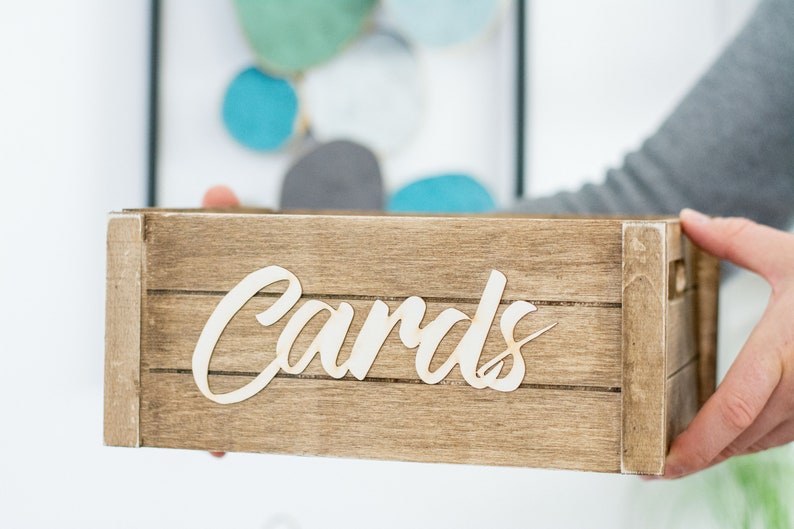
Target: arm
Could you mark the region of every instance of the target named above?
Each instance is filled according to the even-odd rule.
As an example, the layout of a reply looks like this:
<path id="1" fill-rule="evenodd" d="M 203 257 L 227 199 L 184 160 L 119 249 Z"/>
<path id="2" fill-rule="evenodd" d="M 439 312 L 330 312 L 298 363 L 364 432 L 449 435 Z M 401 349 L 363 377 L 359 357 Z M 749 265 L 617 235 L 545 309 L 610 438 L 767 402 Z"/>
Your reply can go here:
<path id="1" fill-rule="evenodd" d="M 568 213 L 671 214 L 689 206 L 722 217 L 745 217 L 779 228 L 787 227 L 794 213 L 794 1 L 764 0 L 745 28 L 654 135 L 638 151 L 627 156 L 623 167 L 609 172 L 603 185 L 585 185 L 580 191 L 524 201 L 515 206 L 518 211 Z M 707 468 L 732 456 L 751 453 L 794 441 L 794 236 L 741 218 L 710 219 L 686 210 L 680 216 L 685 233 L 704 250 L 763 276 L 772 286 L 772 295 L 764 314 L 718 388 L 686 430 L 672 444 L 665 477 L 676 478 Z"/>
<path id="2" fill-rule="evenodd" d="M 786 226 L 794 214 L 794 2 L 787 0 L 764 0 L 735 40 L 693 88 L 660 128 L 639 150 L 627 156 L 622 167 L 608 172 L 602 185 L 586 185 L 576 192 L 560 193 L 551 197 L 524 200 L 514 206 L 516 211 L 556 213 L 677 214 L 682 208 L 689 207 L 714 215 L 748 217 L 758 222 L 781 228 Z"/>

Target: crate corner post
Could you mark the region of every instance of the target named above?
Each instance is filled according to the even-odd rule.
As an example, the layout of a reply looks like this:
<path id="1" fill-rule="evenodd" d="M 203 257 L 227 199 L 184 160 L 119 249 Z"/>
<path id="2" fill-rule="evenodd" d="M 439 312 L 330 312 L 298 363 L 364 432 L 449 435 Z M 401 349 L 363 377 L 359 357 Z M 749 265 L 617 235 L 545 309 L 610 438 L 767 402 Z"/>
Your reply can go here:
<path id="1" fill-rule="evenodd" d="M 622 228 L 623 253 L 622 274 L 622 419 L 621 446 L 621 473 L 663 475 L 666 450 L 666 327 L 668 292 L 668 227 L 665 221 L 625 221 Z"/>
<path id="2" fill-rule="evenodd" d="M 140 445 L 139 413 L 140 409 L 140 345 L 143 236 L 144 217 L 142 213 L 124 213 L 110 213 L 107 226 L 107 264 L 104 399 L 104 445 L 136 447 Z"/>

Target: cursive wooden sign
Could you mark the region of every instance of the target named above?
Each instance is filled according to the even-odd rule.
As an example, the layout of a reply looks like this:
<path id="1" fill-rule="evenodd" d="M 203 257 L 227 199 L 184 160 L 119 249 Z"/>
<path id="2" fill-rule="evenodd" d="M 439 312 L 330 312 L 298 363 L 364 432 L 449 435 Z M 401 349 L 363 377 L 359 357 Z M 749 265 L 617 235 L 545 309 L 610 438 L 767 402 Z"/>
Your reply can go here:
<path id="1" fill-rule="evenodd" d="M 365 378 L 384 342 L 395 326 L 400 321 L 400 339 L 407 348 L 416 348 L 416 371 L 421 380 L 428 384 L 436 384 L 445 378 L 457 364 L 465 381 L 475 388 L 491 388 L 506 392 L 516 390 L 525 376 L 525 364 L 521 352 L 521 347 L 554 327 L 556 323 L 547 326 L 518 341 L 513 337 L 516 324 L 525 316 L 538 309 L 527 301 L 513 301 L 502 314 L 500 327 L 507 349 L 481 366 L 480 359 L 484 345 L 499 306 L 506 282 L 505 275 L 492 270 L 474 317 L 470 317 L 456 308 L 447 308 L 424 327 L 419 327 L 426 313 L 426 302 L 418 296 L 409 297 L 390 315 L 388 305 L 379 299 L 375 301 L 353 345 L 349 358 L 338 366 L 338 358 L 354 317 L 354 308 L 344 301 L 336 309 L 320 300 L 308 300 L 291 316 L 275 345 L 276 356 L 255 379 L 239 389 L 218 396 L 210 390 L 208 381 L 210 360 L 218 340 L 233 316 L 260 290 L 280 281 L 287 281 L 287 289 L 270 307 L 255 316 L 262 326 L 270 326 L 285 317 L 301 298 L 302 290 L 298 278 L 286 269 L 276 266 L 269 266 L 249 274 L 224 297 L 211 315 L 200 336 L 192 358 L 193 375 L 199 390 L 209 399 L 222 404 L 240 402 L 258 393 L 281 371 L 292 374 L 301 374 L 318 353 L 325 373 L 338 380 L 349 372 L 359 380 Z M 298 337 L 309 321 L 323 311 L 330 313 L 328 319 L 305 352 L 294 365 L 289 362 L 290 353 Z M 438 369 L 431 370 L 430 365 L 437 348 L 453 326 L 463 321 L 470 323 L 468 329 L 452 353 Z M 500 376 L 508 356 L 512 361 L 512 366 L 504 376 Z"/>
<path id="2" fill-rule="evenodd" d="M 714 386 L 717 266 L 683 238 L 677 219 L 541 219 L 518 217 L 413 217 L 275 214 L 251 211 L 230 212 L 141 210 L 112 214 L 108 225 L 108 282 L 106 336 L 105 440 L 108 445 L 164 447 L 561 468 L 611 472 L 661 474 L 670 439 L 685 426 Z"/>

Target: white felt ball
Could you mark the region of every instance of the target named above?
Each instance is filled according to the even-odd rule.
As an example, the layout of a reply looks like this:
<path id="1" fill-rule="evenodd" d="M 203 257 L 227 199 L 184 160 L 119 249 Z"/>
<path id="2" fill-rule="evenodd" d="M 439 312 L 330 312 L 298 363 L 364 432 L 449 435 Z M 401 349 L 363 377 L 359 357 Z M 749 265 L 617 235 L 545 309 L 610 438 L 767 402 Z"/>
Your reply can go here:
<path id="1" fill-rule="evenodd" d="M 407 142 L 419 127 L 422 110 L 422 100 L 418 64 L 408 45 L 398 37 L 385 33 L 375 33 L 362 39 L 333 60 L 306 73 L 302 87 L 302 95 L 313 135 L 322 142 L 338 139 L 347 139 L 363 144 L 381 154 L 394 152 Z"/>

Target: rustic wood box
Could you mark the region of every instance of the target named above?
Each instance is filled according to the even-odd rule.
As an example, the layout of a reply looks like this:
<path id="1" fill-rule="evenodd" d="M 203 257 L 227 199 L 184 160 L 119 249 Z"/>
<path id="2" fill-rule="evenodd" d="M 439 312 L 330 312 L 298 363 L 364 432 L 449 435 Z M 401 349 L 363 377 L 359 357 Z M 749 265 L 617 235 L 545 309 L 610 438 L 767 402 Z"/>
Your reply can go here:
<path id="1" fill-rule="evenodd" d="M 268 214 L 263 212 L 136 210 L 110 215 L 108 230 L 105 401 L 105 441 L 107 445 L 163 447 L 537 467 L 661 475 L 671 439 L 682 430 L 714 388 L 718 264 L 686 241 L 677 218 L 623 219 L 596 218 L 452 217 Z"/>

